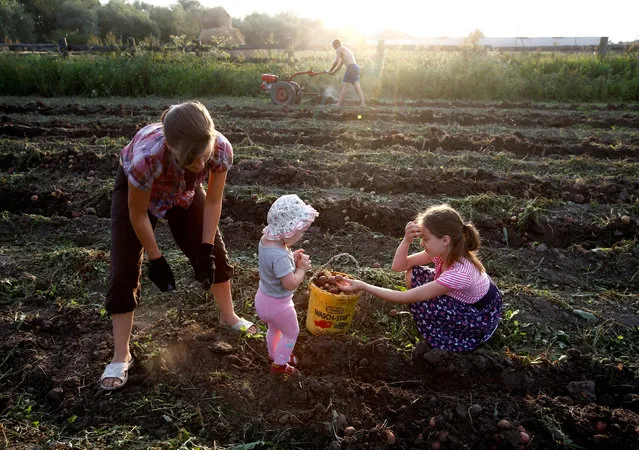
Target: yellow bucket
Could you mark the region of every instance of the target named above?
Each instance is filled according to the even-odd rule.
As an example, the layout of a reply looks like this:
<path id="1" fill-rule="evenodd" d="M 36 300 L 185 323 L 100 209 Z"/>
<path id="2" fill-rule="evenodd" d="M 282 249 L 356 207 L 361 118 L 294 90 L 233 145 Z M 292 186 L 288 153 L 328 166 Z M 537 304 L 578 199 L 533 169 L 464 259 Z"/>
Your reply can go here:
<path id="1" fill-rule="evenodd" d="M 310 292 L 306 323 L 306 327 L 313 335 L 319 335 L 344 334 L 348 332 L 351 325 L 355 310 L 356 303 L 360 297 L 361 293 L 348 294 L 344 293 L 337 294 L 333 294 L 322 289 L 314 283 L 314 277 L 309 282 L 309 290 Z M 349 276 L 347 274 L 336 272 L 331 272 L 335 275 Z"/>

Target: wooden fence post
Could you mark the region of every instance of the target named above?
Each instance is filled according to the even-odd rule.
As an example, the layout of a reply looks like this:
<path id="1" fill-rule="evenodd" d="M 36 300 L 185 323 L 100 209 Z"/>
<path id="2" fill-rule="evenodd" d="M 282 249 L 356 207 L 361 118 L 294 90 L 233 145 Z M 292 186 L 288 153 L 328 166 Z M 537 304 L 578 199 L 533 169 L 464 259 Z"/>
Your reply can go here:
<path id="1" fill-rule="evenodd" d="M 601 37 L 598 49 L 598 57 L 603 57 L 606 55 L 608 47 L 608 37 Z"/>
<path id="2" fill-rule="evenodd" d="M 378 40 L 377 47 L 376 61 L 378 70 L 378 73 L 381 73 L 383 71 L 385 55 L 385 41 L 383 40 Z"/>
<path id="3" fill-rule="evenodd" d="M 285 54 L 289 63 L 293 62 L 295 58 L 294 45 L 293 39 L 291 37 L 287 37 L 285 41 Z"/>
<path id="4" fill-rule="evenodd" d="M 63 57 L 68 58 L 69 54 L 69 50 L 68 45 L 66 38 L 65 39 L 64 37 L 59 39 L 58 44 L 58 50 L 59 52 Z"/>

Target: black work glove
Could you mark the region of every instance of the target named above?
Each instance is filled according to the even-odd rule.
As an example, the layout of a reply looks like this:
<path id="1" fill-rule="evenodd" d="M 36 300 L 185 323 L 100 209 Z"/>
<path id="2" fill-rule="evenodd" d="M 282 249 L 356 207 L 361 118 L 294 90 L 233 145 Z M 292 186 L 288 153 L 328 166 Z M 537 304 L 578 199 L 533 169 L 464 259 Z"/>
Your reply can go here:
<path id="1" fill-rule="evenodd" d="M 215 277 L 215 261 L 213 253 L 213 244 L 202 243 L 200 249 L 200 253 L 195 263 L 195 279 L 200 282 L 203 289 L 208 290 L 213 282 Z"/>
<path id="2" fill-rule="evenodd" d="M 151 281 L 163 292 L 175 289 L 175 279 L 173 273 L 164 256 L 159 257 L 161 258 L 149 261 L 148 276 Z"/>

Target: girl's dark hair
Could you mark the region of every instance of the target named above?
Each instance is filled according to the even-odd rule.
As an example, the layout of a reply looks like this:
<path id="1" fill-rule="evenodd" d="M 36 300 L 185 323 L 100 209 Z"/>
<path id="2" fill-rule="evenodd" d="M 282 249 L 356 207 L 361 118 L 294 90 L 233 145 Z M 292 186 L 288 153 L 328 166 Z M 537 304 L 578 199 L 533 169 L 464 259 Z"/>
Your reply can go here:
<path id="1" fill-rule="evenodd" d="M 212 118 L 204 105 L 197 101 L 191 101 L 172 106 L 163 112 L 161 119 L 163 126 L 164 137 L 181 167 L 186 167 L 199 157 L 208 149 L 211 142 L 215 142 L 216 132 Z M 213 157 L 217 159 L 218 149 L 214 148 Z"/>
<path id="2" fill-rule="evenodd" d="M 480 240 L 478 232 L 474 226 L 470 223 L 465 223 L 458 212 L 446 204 L 429 207 L 427 210 L 418 216 L 417 220 L 421 225 L 429 230 L 432 234 L 438 238 L 445 236 L 449 236 L 451 240 L 450 252 L 445 263 L 449 266 L 453 264 L 462 257 L 467 258 L 480 272 L 485 272 L 485 268 L 476 255 L 476 251 L 480 248 Z"/>

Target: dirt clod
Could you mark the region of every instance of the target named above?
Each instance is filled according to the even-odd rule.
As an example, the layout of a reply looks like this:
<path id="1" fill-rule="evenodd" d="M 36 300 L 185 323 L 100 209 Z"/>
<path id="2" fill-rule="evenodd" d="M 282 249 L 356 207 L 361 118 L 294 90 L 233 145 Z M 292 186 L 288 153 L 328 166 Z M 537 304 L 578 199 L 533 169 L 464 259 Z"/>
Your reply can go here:
<path id="1" fill-rule="evenodd" d="M 573 398 L 577 400 L 595 402 L 596 400 L 595 386 L 595 382 L 590 380 L 584 381 L 574 381 L 569 383 L 567 387 L 569 392 Z"/>
<path id="2" fill-rule="evenodd" d="M 52 401 L 57 402 L 61 401 L 63 399 L 64 395 L 64 391 L 61 387 L 57 387 L 48 392 L 48 396 Z"/>
<path id="3" fill-rule="evenodd" d="M 469 406 L 469 412 L 472 417 L 476 417 L 480 415 L 481 414 L 483 410 L 481 406 L 477 404 L 476 404 Z"/>

